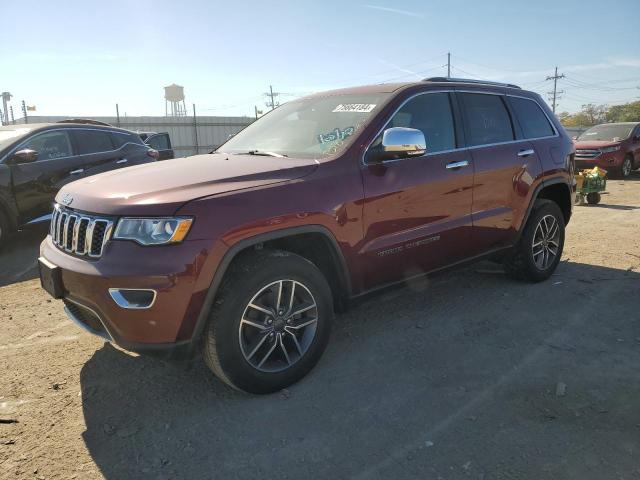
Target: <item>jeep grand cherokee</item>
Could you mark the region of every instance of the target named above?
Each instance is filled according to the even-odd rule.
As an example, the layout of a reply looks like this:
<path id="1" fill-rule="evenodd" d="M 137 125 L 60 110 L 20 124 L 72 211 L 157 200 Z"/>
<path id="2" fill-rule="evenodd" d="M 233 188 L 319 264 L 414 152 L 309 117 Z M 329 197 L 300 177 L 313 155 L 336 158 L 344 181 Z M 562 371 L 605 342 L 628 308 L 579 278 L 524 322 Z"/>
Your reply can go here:
<path id="1" fill-rule="evenodd" d="M 229 386 L 262 394 L 284 388 L 303 377 L 318 362 L 328 342 L 332 318 L 348 301 L 389 285 L 488 255 L 501 258 L 509 275 L 532 282 L 546 280 L 557 267 L 563 249 L 565 226 L 570 219 L 574 144 L 539 95 L 508 84 L 437 78 L 415 83 L 377 85 L 320 93 L 284 104 L 234 136 L 213 153 L 110 172 L 67 185 L 58 193 L 50 233 L 41 246 L 40 270 L 42 286 L 56 298 L 63 299 L 68 316 L 84 328 L 129 350 L 175 358 L 201 354 L 212 371 Z"/>

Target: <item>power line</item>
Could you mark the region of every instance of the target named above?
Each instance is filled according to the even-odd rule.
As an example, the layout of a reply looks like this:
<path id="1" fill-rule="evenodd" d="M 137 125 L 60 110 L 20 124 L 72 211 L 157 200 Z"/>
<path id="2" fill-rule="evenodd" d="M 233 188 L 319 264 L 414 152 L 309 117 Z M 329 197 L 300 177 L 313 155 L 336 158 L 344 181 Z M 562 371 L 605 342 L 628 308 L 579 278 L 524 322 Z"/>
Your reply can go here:
<path id="1" fill-rule="evenodd" d="M 558 79 L 564 78 L 566 76 L 564 74 L 558 75 L 558 68 L 556 65 L 555 69 L 555 73 L 554 76 L 549 76 L 545 79 L 548 80 L 552 80 L 554 81 L 553 92 L 549 92 L 549 94 L 552 94 L 552 110 L 554 114 L 556 110 L 557 100 L 557 93 L 558 95 L 557 87 L 557 83 Z M 561 92 L 559 93 L 563 93 L 565 92 Z"/>

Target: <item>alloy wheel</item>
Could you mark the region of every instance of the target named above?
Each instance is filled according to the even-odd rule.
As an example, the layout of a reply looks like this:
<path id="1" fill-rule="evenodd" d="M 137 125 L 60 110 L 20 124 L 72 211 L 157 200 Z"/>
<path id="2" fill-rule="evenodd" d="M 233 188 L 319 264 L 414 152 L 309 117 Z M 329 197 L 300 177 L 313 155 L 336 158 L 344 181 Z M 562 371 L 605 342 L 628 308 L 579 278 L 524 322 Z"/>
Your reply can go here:
<path id="1" fill-rule="evenodd" d="M 318 318 L 318 311 L 315 299 L 308 288 L 298 281 L 286 279 L 270 283 L 259 290 L 245 308 L 239 326 L 239 342 L 244 359 L 253 367 L 262 372 L 277 372 L 285 370 L 299 361 L 309 349 L 315 337 Z"/>
<path id="2" fill-rule="evenodd" d="M 554 261 L 558 254 L 559 250 L 560 229 L 557 219 L 552 215 L 545 215 L 541 219 L 536 227 L 535 232 L 533 237 L 532 248 L 533 259 L 536 266 L 539 270 L 546 270 Z"/>
<path id="3" fill-rule="evenodd" d="M 632 168 L 632 164 L 631 159 L 627 157 L 624 161 L 622 167 L 622 173 L 624 177 L 626 177 L 630 175 Z"/>

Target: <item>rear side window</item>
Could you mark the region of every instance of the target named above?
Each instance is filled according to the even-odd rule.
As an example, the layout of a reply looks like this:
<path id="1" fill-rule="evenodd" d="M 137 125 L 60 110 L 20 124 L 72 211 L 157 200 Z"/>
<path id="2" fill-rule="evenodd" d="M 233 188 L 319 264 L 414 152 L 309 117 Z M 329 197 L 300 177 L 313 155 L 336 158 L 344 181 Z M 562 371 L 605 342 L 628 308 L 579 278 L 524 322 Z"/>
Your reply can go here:
<path id="1" fill-rule="evenodd" d="M 550 136 L 554 135 L 555 133 L 549 121 L 537 102 L 519 97 L 510 97 L 509 100 L 510 101 L 519 123 L 523 131 L 524 137 L 528 139 Z"/>
<path id="2" fill-rule="evenodd" d="M 157 134 L 159 135 L 154 135 L 150 137 L 146 140 L 146 144 L 152 148 L 159 151 L 167 150 L 171 149 L 169 141 L 169 138 L 167 134 Z"/>
<path id="3" fill-rule="evenodd" d="M 114 150 L 114 145 L 112 144 L 110 132 L 98 130 L 75 130 L 74 134 L 79 155 L 86 154 L 110 151 Z"/>
<path id="4" fill-rule="evenodd" d="M 505 142 L 514 140 L 514 135 L 510 117 L 501 95 L 466 93 L 462 93 L 458 95 L 461 97 L 465 112 L 468 134 L 468 143 L 472 146 L 482 145 Z"/>

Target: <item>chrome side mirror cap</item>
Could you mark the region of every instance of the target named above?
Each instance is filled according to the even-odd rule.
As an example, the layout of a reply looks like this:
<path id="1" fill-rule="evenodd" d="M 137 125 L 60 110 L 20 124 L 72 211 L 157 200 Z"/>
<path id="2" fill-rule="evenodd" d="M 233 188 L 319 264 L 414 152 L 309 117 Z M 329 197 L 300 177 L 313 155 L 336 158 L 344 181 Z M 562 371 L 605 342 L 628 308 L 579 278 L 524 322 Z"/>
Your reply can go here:
<path id="1" fill-rule="evenodd" d="M 379 161 L 417 156 L 423 155 L 426 151 L 426 141 L 423 132 L 417 129 L 400 127 L 395 127 L 384 130 L 381 145 L 381 151 L 378 157 Z"/>
<path id="2" fill-rule="evenodd" d="M 38 152 L 34 150 L 30 149 L 25 149 L 17 151 L 13 154 L 12 159 L 12 163 L 17 164 L 25 163 L 29 163 L 37 161 L 38 157 Z"/>

